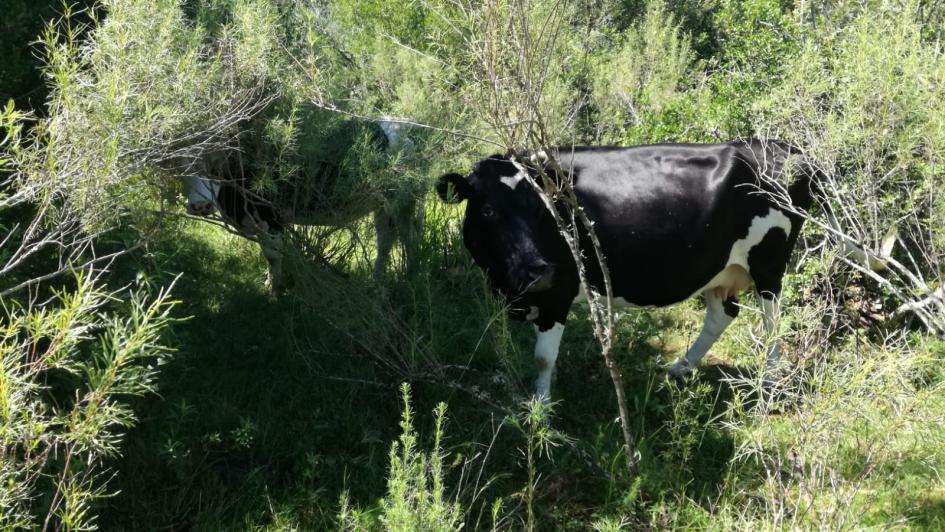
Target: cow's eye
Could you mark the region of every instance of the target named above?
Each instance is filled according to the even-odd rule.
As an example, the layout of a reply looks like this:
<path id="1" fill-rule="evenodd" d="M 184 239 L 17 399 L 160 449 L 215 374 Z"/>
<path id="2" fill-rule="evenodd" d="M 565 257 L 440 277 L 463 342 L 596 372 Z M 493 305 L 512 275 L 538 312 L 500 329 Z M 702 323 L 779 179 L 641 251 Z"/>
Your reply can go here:
<path id="1" fill-rule="evenodd" d="M 481 209 L 482 215 L 487 218 L 491 218 L 495 217 L 495 212 L 493 208 L 491 206 L 487 205 L 483 205 Z"/>

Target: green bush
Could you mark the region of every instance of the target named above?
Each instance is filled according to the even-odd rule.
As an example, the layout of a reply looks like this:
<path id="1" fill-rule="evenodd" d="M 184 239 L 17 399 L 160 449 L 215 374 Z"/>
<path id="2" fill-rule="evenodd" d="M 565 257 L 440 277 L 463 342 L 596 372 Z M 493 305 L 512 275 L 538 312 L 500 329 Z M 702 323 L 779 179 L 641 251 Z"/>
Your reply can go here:
<path id="1" fill-rule="evenodd" d="M 149 299 L 143 286 L 131 294 L 110 293 L 102 289 L 98 280 L 79 275 L 76 279 L 76 289 L 58 292 L 56 304 L 34 309 L 5 307 L 0 328 L 0 503 L 0 524 L 4 529 L 49 527 L 77 530 L 95 528 L 97 500 L 108 496 L 108 481 L 112 472 L 107 461 L 120 453 L 123 434 L 138 420 L 129 403 L 132 398 L 154 393 L 158 368 L 173 351 L 162 342 L 162 334 L 175 320 L 169 314 L 175 303 L 164 290 Z M 127 305 L 115 305 L 120 297 L 128 297 Z"/>
<path id="2" fill-rule="evenodd" d="M 604 52 L 599 64 L 592 74 L 594 101 L 599 113 L 598 128 L 605 132 L 601 135 L 603 142 L 623 141 L 629 130 L 651 124 L 653 119 L 678 106 L 677 101 L 692 96 L 685 94 L 690 82 L 689 78 L 697 73 L 689 37 L 682 32 L 662 0 L 653 0 L 649 2 L 642 22 L 631 27 L 623 34 L 616 50 Z"/>
<path id="3" fill-rule="evenodd" d="M 8 0 L 4 3 L 3 16 L 0 20 L 0 88 L 0 103 L 4 104 L 11 98 L 19 109 L 43 114 L 45 101 L 48 94 L 48 87 L 42 75 L 42 62 L 37 41 L 44 28 L 49 22 L 63 14 L 64 4 L 57 0 Z M 94 0 L 83 0 L 69 3 L 71 9 L 65 10 L 79 13 L 95 4 Z"/>
<path id="4" fill-rule="evenodd" d="M 823 172 L 823 188 L 838 217 L 840 229 L 872 250 L 880 250 L 891 228 L 898 228 L 898 243 L 891 256 L 888 281 L 876 281 L 901 304 L 921 297 L 941 284 L 941 276 L 945 269 L 945 237 L 940 224 L 945 198 L 940 188 L 945 176 L 945 63 L 939 44 L 926 40 L 918 3 L 895 4 L 882 2 L 864 9 L 854 8 L 833 14 L 840 22 L 812 29 L 800 52 L 786 65 L 784 79 L 767 97 L 758 101 L 754 110 L 764 131 L 802 145 Z M 939 331 L 945 331 L 945 317 L 939 317 Z"/>
<path id="5" fill-rule="evenodd" d="M 266 148 L 243 150 L 245 154 L 260 157 L 249 165 L 270 170 L 259 175 L 258 190 L 272 190 L 281 184 L 266 178 L 298 179 L 297 172 L 312 161 L 311 149 L 332 150 L 339 115 L 313 110 L 311 105 L 332 95 L 336 81 L 334 57 L 322 58 L 327 45 L 321 30 L 326 21 L 299 5 L 247 0 L 228 3 L 200 2 L 187 11 L 175 0 L 156 1 L 108 0 L 101 2 L 106 18 L 94 22 L 85 39 L 69 18 L 51 27 L 45 36 L 47 72 L 52 82 L 48 119 L 39 122 L 33 135 L 34 145 L 18 161 L 18 170 L 40 190 L 55 191 L 58 209 L 79 217 L 87 231 L 95 232 L 116 226 L 129 210 L 140 225 L 162 190 L 175 190 L 179 160 L 208 160 L 239 147 L 240 140 Z M 370 180 L 399 174 L 365 171 L 345 173 L 346 180 L 362 180 L 342 189 L 361 195 L 365 189 L 377 196 L 391 185 Z M 342 206 L 360 201 L 358 196 L 329 198 Z M 327 159 L 331 163 L 345 163 L 346 155 Z M 303 184 L 311 190 L 324 183 Z"/>

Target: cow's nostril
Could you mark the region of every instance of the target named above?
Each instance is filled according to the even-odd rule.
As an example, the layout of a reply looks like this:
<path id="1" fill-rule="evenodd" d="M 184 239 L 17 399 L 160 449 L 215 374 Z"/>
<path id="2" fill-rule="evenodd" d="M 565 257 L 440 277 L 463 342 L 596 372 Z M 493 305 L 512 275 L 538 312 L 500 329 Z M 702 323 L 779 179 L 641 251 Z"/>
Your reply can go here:
<path id="1" fill-rule="evenodd" d="M 551 265 L 545 264 L 530 266 L 525 273 L 525 283 L 524 289 L 529 292 L 534 292 L 546 290 L 551 286 L 554 274 L 554 269 Z"/>
<path id="2" fill-rule="evenodd" d="M 536 266 L 533 266 L 527 269 L 527 275 L 530 279 L 535 280 L 544 277 L 553 273 L 553 268 L 548 265 L 540 265 Z"/>

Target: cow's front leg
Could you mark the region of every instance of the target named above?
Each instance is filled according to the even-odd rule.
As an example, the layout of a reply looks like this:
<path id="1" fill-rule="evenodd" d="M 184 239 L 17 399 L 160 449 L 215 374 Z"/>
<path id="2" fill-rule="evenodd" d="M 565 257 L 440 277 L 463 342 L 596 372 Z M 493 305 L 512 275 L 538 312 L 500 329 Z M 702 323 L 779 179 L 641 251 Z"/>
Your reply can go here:
<path id="1" fill-rule="evenodd" d="M 705 290 L 704 295 L 706 305 L 706 315 L 703 327 L 696 340 L 684 356 L 679 358 L 669 370 L 670 375 L 677 378 L 683 378 L 691 374 L 693 368 L 698 365 L 708 351 L 738 314 L 739 310 L 736 299 L 732 296 L 725 300 L 715 289 Z"/>
<path id="2" fill-rule="evenodd" d="M 543 401 L 550 401 L 551 380 L 559 350 L 564 327 L 563 323 L 554 322 L 551 326 L 543 330 L 541 325 L 535 325 L 537 336 L 534 355 L 538 373 L 535 383 L 535 396 Z"/>

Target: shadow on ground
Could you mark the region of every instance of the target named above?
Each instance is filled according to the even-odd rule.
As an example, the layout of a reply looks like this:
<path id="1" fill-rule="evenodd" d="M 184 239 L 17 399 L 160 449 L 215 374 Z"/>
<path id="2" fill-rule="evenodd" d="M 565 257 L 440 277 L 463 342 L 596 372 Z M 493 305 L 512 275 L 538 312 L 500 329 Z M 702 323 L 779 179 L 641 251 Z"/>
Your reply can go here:
<path id="1" fill-rule="evenodd" d="M 157 251 L 140 267 L 168 279 L 183 270 L 175 294 L 182 302 L 179 315 L 192 317 L 174 328 L 171 338 L 180 350 L 161 372 L 158 396 L 146 398 L 135 405 L 142 421 L 130 434 L 112 486 L 118 494 L 106 501 L 101 522 L 103 529 L 230 529 L 284 524 L 309 529 L 332 528 L 342 491 L 358 504 L 372 509 L 385 492 L 389 444 L 399 435 L 399 383 L 412 381 L 416 425 L 427 447 L 436 402 L 448 403 L 447 449 L 456 460 L 447 485 L 458 486 L 465 459 L 488 479 L 488 487 L 477 494 L 460 493 L 469 515 L 479 515 L 498 498 L 510 498 L 512 508 L 528 477 L 522 459 L 523 436 L 500 421 L 515 411 L 531 386 L 533 333 L 527 324 L 509 323 L 484 293 L 479 270 L 439 251 L 431 254 L 410 283 L 394 275 L 382 290 L 373 283 L 366 267 L 337 277 L 296 280 L 296 293 L 272 303 L 261 284 L 264 269 L 256 247 L 239 239 L 209 235 L 198 225 L 155 245 Z M 555 399 L 561 400 L 552 425 L 574 441 L 539 461 L 538 502 L 545 527 L 580 528 L 588 523 L 573 521 L 605 507 L 635 508 L 627 493 L 646 501 L 682 491 L 696 501 L 709 501 L 718 492 L 734 448 L 732 440 L 714 421 L 733 394 L 727 375 L 748 373 L 719 363 L 709 365 L 689 387 L 665 386 L 659 375 L 673 354 L 646 340 L 676 325 L 671 314 L 642 311 L 622 319 L 617 354 L 625 378 L 640 458 L 640 477 L 635 491 L 621 464 L 621 439 L 611 385 L 585 316 L 578 310 L 569 322 L 554 388 Z"/>

